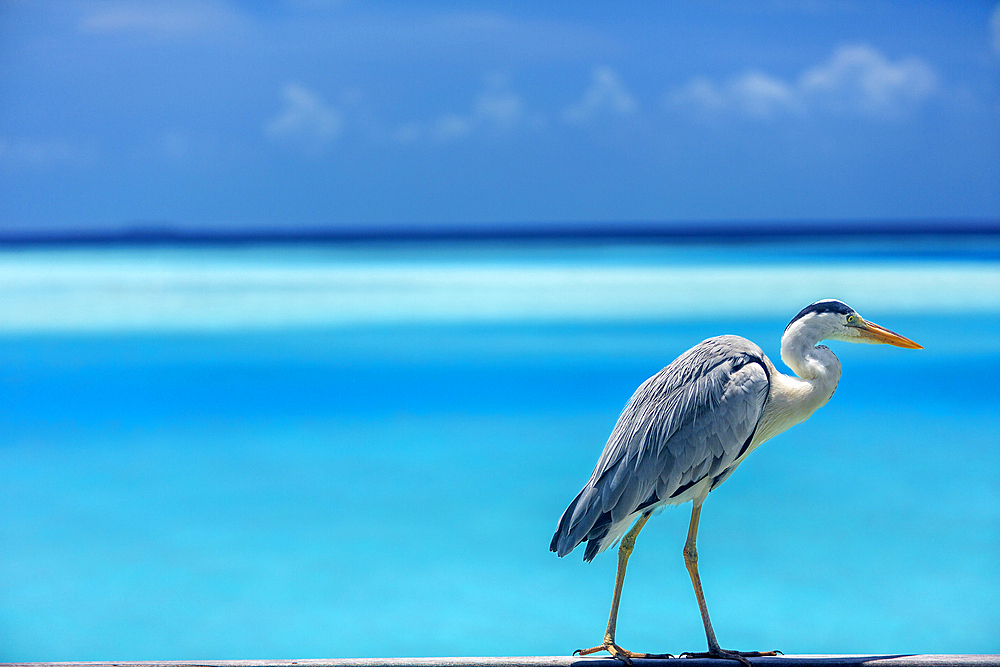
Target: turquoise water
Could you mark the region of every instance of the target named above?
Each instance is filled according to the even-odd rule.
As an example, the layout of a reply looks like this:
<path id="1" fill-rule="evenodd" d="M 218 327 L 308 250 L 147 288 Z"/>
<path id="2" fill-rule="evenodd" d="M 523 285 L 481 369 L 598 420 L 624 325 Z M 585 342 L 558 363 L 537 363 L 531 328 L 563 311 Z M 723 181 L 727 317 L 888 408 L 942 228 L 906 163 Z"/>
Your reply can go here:
<path id="1" fill-rule="evenodd" d="M 612 551 L 585 565 L 579 552 L 560 560 L 546 549 L 557 519 L 590 472 L 622 406 L 637 385 L 692 344 L 721 332 L 745 334 L 776 360 L 781 330 L 799 308 L 821 297 L 841 297 L 867 317 L 924 344 L 925 351 L 832 343 L 845 369 L 835 398 L 808 422 L 764 445 L 705 503 L 699 536 L 700 566 L 716 631 L 725 647 L 800 653 L 1000 653 L 1000 387 L 1000 252 L 991 242 L 956 240 L 948 244 L 794 244 L 761 246 L 421 246 L 39 249 L 0 253 L 0 661 L 117 660 L 563 654 L 601 640 L 617 561 Z M 623 598 L 618 639 L 627 649 L 676 652 L 703 649 L 704 635 L 681 555 L 689 511 L 686 505 L 655 516 L 638 540 Z"/>

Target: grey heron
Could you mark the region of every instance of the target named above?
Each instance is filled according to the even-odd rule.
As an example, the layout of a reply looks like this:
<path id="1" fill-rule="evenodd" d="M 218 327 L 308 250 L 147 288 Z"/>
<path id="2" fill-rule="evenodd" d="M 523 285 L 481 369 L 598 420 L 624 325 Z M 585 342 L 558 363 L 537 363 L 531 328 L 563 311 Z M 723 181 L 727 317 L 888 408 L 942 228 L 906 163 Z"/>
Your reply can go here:
<path id="1" fill-rule="evenodd" d="M 633 657 L 667 657 L 626 651 L 615 643 L 617 616 L 627 563 L 638 534 L 655 510 L 692 501 L 693 507 L 683 556 L 696 595 L 708 643 L 708 651 L 687 656 L 729 658 L 748 664 L 747 657 L 773 655 L 777 652 L 740 652 L 721 649 L 712 627 L 697 567 L 696 539 L 702 505 L 709 493 L 723 483 L 752 451 L 770 438 L 807 419 L 831 398 L 841 377 L 841 364 L 832 351 L 818 342 L 825 340 L 883 344 L 922 350 L 918 343 L 866 320 L 845 303 L 833 299 L 817 301 L 803 309 L 789 322 L 781 338 L 781 359 L 796 375 L 782 375 L 754 342 L 735 335 L 713 336 L 687 351 L 639 386 L 622 412 L 588 482 L 562 514 L 549 548 L 562 557 L 586 540 L 585 562 L 620 540 L 617 574 L 608 624 L 602 644 L 577 652 L 585 655 L 604 650 L 629 665 Z"/>

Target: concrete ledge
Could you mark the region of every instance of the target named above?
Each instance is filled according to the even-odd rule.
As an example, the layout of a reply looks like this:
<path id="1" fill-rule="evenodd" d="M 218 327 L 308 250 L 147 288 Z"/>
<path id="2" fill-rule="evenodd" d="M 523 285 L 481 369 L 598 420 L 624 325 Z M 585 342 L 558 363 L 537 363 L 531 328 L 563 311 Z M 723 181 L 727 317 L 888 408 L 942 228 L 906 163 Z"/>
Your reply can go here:
<path id="1" fill-rule="evenodd" d="M 369 658 L 347 659 L 162 661 L 80 662 L 17 663 L 0 663 L 0 667 L 622 667 L 622 663 L 606 656 L 573 657 L 569 656 L 535 656 L 531 657 L 457 657 L 435 658 Z M 929 655 L 907 654 L 868 655 L 790 655 L 749 659 L 755 666 L 764 667 L 1000 667 L 1000 655 Z M 635 659 L 637 665 L 681 667 L 732 667 L 739 664 L 732 661 L 711 659 L 676 658 L 672 659 Z"/>

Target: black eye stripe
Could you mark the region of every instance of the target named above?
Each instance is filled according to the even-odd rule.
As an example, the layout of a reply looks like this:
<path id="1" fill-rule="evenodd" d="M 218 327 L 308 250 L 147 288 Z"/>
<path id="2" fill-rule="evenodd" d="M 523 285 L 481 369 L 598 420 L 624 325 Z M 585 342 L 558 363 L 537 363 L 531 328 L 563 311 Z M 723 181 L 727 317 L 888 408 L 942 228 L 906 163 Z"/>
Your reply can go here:
<path id="1" fill-rule="evenodd" d="M 811 313 L 822 313 L 831 312 L 846 315 L 853 315 L 854 311 L 849 305 L 837 300 L 823 300 L 812 304 L 802 309 L 789 323 L 786 329 L 799 319 Z"/>

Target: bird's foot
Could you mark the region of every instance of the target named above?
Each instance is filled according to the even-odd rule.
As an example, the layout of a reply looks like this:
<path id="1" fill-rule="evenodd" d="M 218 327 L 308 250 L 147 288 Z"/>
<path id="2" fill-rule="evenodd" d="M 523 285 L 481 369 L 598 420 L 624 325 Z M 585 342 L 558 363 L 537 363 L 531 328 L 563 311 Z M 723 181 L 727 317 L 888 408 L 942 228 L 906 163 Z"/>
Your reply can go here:
<path id="1" fill-rule="evenodd" d="M 746 659 L 752 657 L 768 657 L 783 654 L 779 651 L 732 651 L 719 648 L 706 652 L 684 652 L 678 657 L 693 658 L 714 658 L 740 661 L 745 667 L 752 667 L 751 663 Z"/>
<path id="2" fill-rule="evenodd" d="M 673 658 L 672 654 L 661 654 L 639 653 L 626 650 L 615 644 L 613 640 L 607 640 L 601 645 L 586 649 L 579 649 L 574 651 L 573 655 L 586 656 L 601 651 L 606 651 L 613 657 L 621 661 L 627 665 L 632 665 L 632 658 L 658 658 L 660 659 Z"/>

